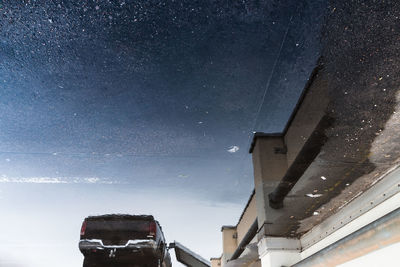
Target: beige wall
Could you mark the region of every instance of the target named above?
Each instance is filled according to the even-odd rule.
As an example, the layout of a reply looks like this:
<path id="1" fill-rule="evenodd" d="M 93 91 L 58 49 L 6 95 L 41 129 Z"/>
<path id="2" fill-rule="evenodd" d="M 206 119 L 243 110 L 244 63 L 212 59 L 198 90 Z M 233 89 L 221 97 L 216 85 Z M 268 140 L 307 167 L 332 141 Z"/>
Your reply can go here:
<path id="1" fill-rule="evenodd" d="M 261 261 L 259 260 L 257 261 L 256 261 L 252 263 L 251 263 L 246 267 L 261 267 Z"/>
<path id="2" fill-rule="evenodd" d="M 268 199 L 268 194 L 274 190 L 281 180 L 287 169 L 287 163 L 286 154 L 275 154 L 275 148 L 284 148 L 284 139 L 280 136 L 270 136 L 266 137 L 260 137 L 256 139 L 256 143 L 253 150 L 252 155 L 254 175 L 255 195 L 257 211 L 258 225 L 259 228 L 263 227 L 265 222 L 267 222 L 267 210 L 269 210 Z"/>
<path id="3" fill-rule="evenodd" d="M 227 256 L 230 255 L 232 255 L 236 249 L 237 245 L 237 241 L 236 234 L 237 236 L 236 229 L 237 228 L 224 228 L 222 229 L 223 247 L 223 254 Z"/>
<path id="4" fill-rule="evenodd" d="M 221 259 L 221 266 L 223 267 L 231 257 L 236 249 L 237 245 L 236 239 L 237 240 L 236 235 L 237 237 L 236 227 L 229 227 L 223 226 L 222 229 L 223 253 Z"/>
<path id="5" fill-rule="evenodd" d="M 211 267 L 221 267 L 221 258 L 211 258 Z"/>
<path id="6" fill-rule="evenodd" d="M 304 98 L 303 101 L 289 127 L 284 138 L 287 149 L 287 164 L 290 166 L 301 149 L 323 116 L 329 101 L 325 88 L 327 88 L 323 81 L 316 79 Z"/>
<path id="7" fill-rule="evenodd" d="M 255 194 L 253 194 L 251 199 L 247 208 L 244 212 L 242 217 L 237 226 L 237 244 L 241 244 L 240 243 L 245 235 L 248 231 L 254 221 L 257 217 L 256 205 L 255 198 Z"/>

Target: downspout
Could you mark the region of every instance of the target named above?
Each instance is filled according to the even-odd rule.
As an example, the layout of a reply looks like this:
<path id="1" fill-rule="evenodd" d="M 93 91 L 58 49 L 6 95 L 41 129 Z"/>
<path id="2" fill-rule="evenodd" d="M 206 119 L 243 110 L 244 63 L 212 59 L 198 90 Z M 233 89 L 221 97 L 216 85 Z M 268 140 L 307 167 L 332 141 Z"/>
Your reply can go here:
<path id="1" fill-rule="evenodd" d="M 316 127 L 300 151 L 282 179 L 279 184 L 272 193 L 269 194 L 269 203 L 270 207 L 275 209 L 279 209 L 283 208 L 283 200 L 288 194 L 307 169 L 321 151 L 322 147 L 326 142 L 328 138 L 325 134 L 325 130 L 333 124 L 333 118 L 328 116 L 329 115 L 324 115 L 321 119 Z"/>
<path id="2" fill-rule="evenodd" d="M 242 253 L 245 249 L 246 247 L 254 237 L 256 235 L 258 228 L 258 222 L 257 217 L 245 235 L 241 241 L 239 245 L 234 252 L 232 256 L 229 260 L 230 261 L 237 259 Z"/>

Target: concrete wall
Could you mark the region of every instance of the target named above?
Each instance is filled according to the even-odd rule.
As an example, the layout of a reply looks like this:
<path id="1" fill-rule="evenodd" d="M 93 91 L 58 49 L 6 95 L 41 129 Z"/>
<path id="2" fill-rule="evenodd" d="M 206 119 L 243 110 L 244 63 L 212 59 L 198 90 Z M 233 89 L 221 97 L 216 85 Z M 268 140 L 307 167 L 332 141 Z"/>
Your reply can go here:
<path id="1" fill-rule="evenodd" d="M 211 258 L 211 267 L 221 267 L 221 258 Z"/>
<path id="2" fill-rule="evenodd" d="M 241 244 L 240 243 L 254 221 L 257 217 L 256 203 L 255 198 L 255 194 L 253 194 L 246 209 L 243 214 L 242 217 L 237 226 L 237 244 Z"/>
<path id="3" fill-rule="evenodd" d="M 259 259 L 258 261 L 251 263 L 246 267 L 261 267 L 261 262 Z"/>
<path id="4" fill-rule="evenodd" d="M 230 227 L 232 226 L 227 227 L 226 226 L 222 227 L 222 233 L 223 249 L 223 253 L 221 262 L 221 266 L 224 266 L 226 262 L 230 259 L 237 247 L 237 234 L 236 227 Z"/>
<path id="5" fill-rule="evenodd" d="M 284 137 L 284 141 L 287 148 L 287 165 L 290 166 L 302 148 L 304 144 L 315 128 L 325 113 L 325 111 L 329 101 L 326 88 L 325 81 L 316 78 L 313 85 L 307 92 L 303 100 L 288 128 Z"/>
<path id="6" fill-rule="evenodd" d="M 287 163 L 286 154 L 278 154 L 274 152 L 277 148 L 281 149 L 285 147 L 283 136 L 266 136 L 268 137 L 257 138 L 255 144 L 252 154 L 253 166 L 254 172 L 255 196 L 257 209 L 258 227 L 262 228 L 267 220 L 267 212 L 269 208 L 268 201 L 268 194 L 274 190 L 281 180 L 287 169 Z"/>

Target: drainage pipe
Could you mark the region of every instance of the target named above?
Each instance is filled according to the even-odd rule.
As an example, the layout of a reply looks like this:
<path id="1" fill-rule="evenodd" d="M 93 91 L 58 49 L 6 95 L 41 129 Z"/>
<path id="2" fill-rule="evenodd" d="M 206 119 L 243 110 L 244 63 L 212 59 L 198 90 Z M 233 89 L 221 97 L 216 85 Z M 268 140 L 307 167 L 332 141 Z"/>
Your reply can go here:
<path id="1" fill-rule="evenodd" d="M 278 209 L 283 208 L 283 200 L 291 190 L 304 173 L 320 152 L 323 146 L 328 139 L 325 134 L 325 130 L 332 125 L 333 119 L 327 115 L 324 115 L 304 145 L 280 182 L 273 192 L 269 194 L 269 204 L 271 208 Z"/>
<path id="2" fill-rule="evenodd" d="M 258 222 L 257 217 L 255 220 L 248 231 L 243 238 L 240 243 L 236 250 L 234 252 L 232 256 L 229 260 L 230 261 L 237 259 L 242 253 L 246 247 L 254 237 L 256 234 L 258 230 Z"/>

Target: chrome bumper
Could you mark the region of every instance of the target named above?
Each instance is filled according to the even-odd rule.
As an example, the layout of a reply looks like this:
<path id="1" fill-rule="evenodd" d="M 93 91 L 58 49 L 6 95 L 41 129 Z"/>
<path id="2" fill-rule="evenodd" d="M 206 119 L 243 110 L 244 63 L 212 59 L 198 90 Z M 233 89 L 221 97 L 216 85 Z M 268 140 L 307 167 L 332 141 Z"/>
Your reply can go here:
<path id="1" fill-rule="evenodd" d="M 148 249 L 152 249 L 156 250 L 157 246 L 157 243 L 153 240 L 149 239 L 133 240 L 128 240 L 126 244 L 124 245 L 104 245 L 101 239 L 83 239 L 79 241 L 79 248 L 81 251 L 84 250 L 90 250 L 97 249 L 95 250 L 114 249 L 144 249 L 144 248 Z"/>

